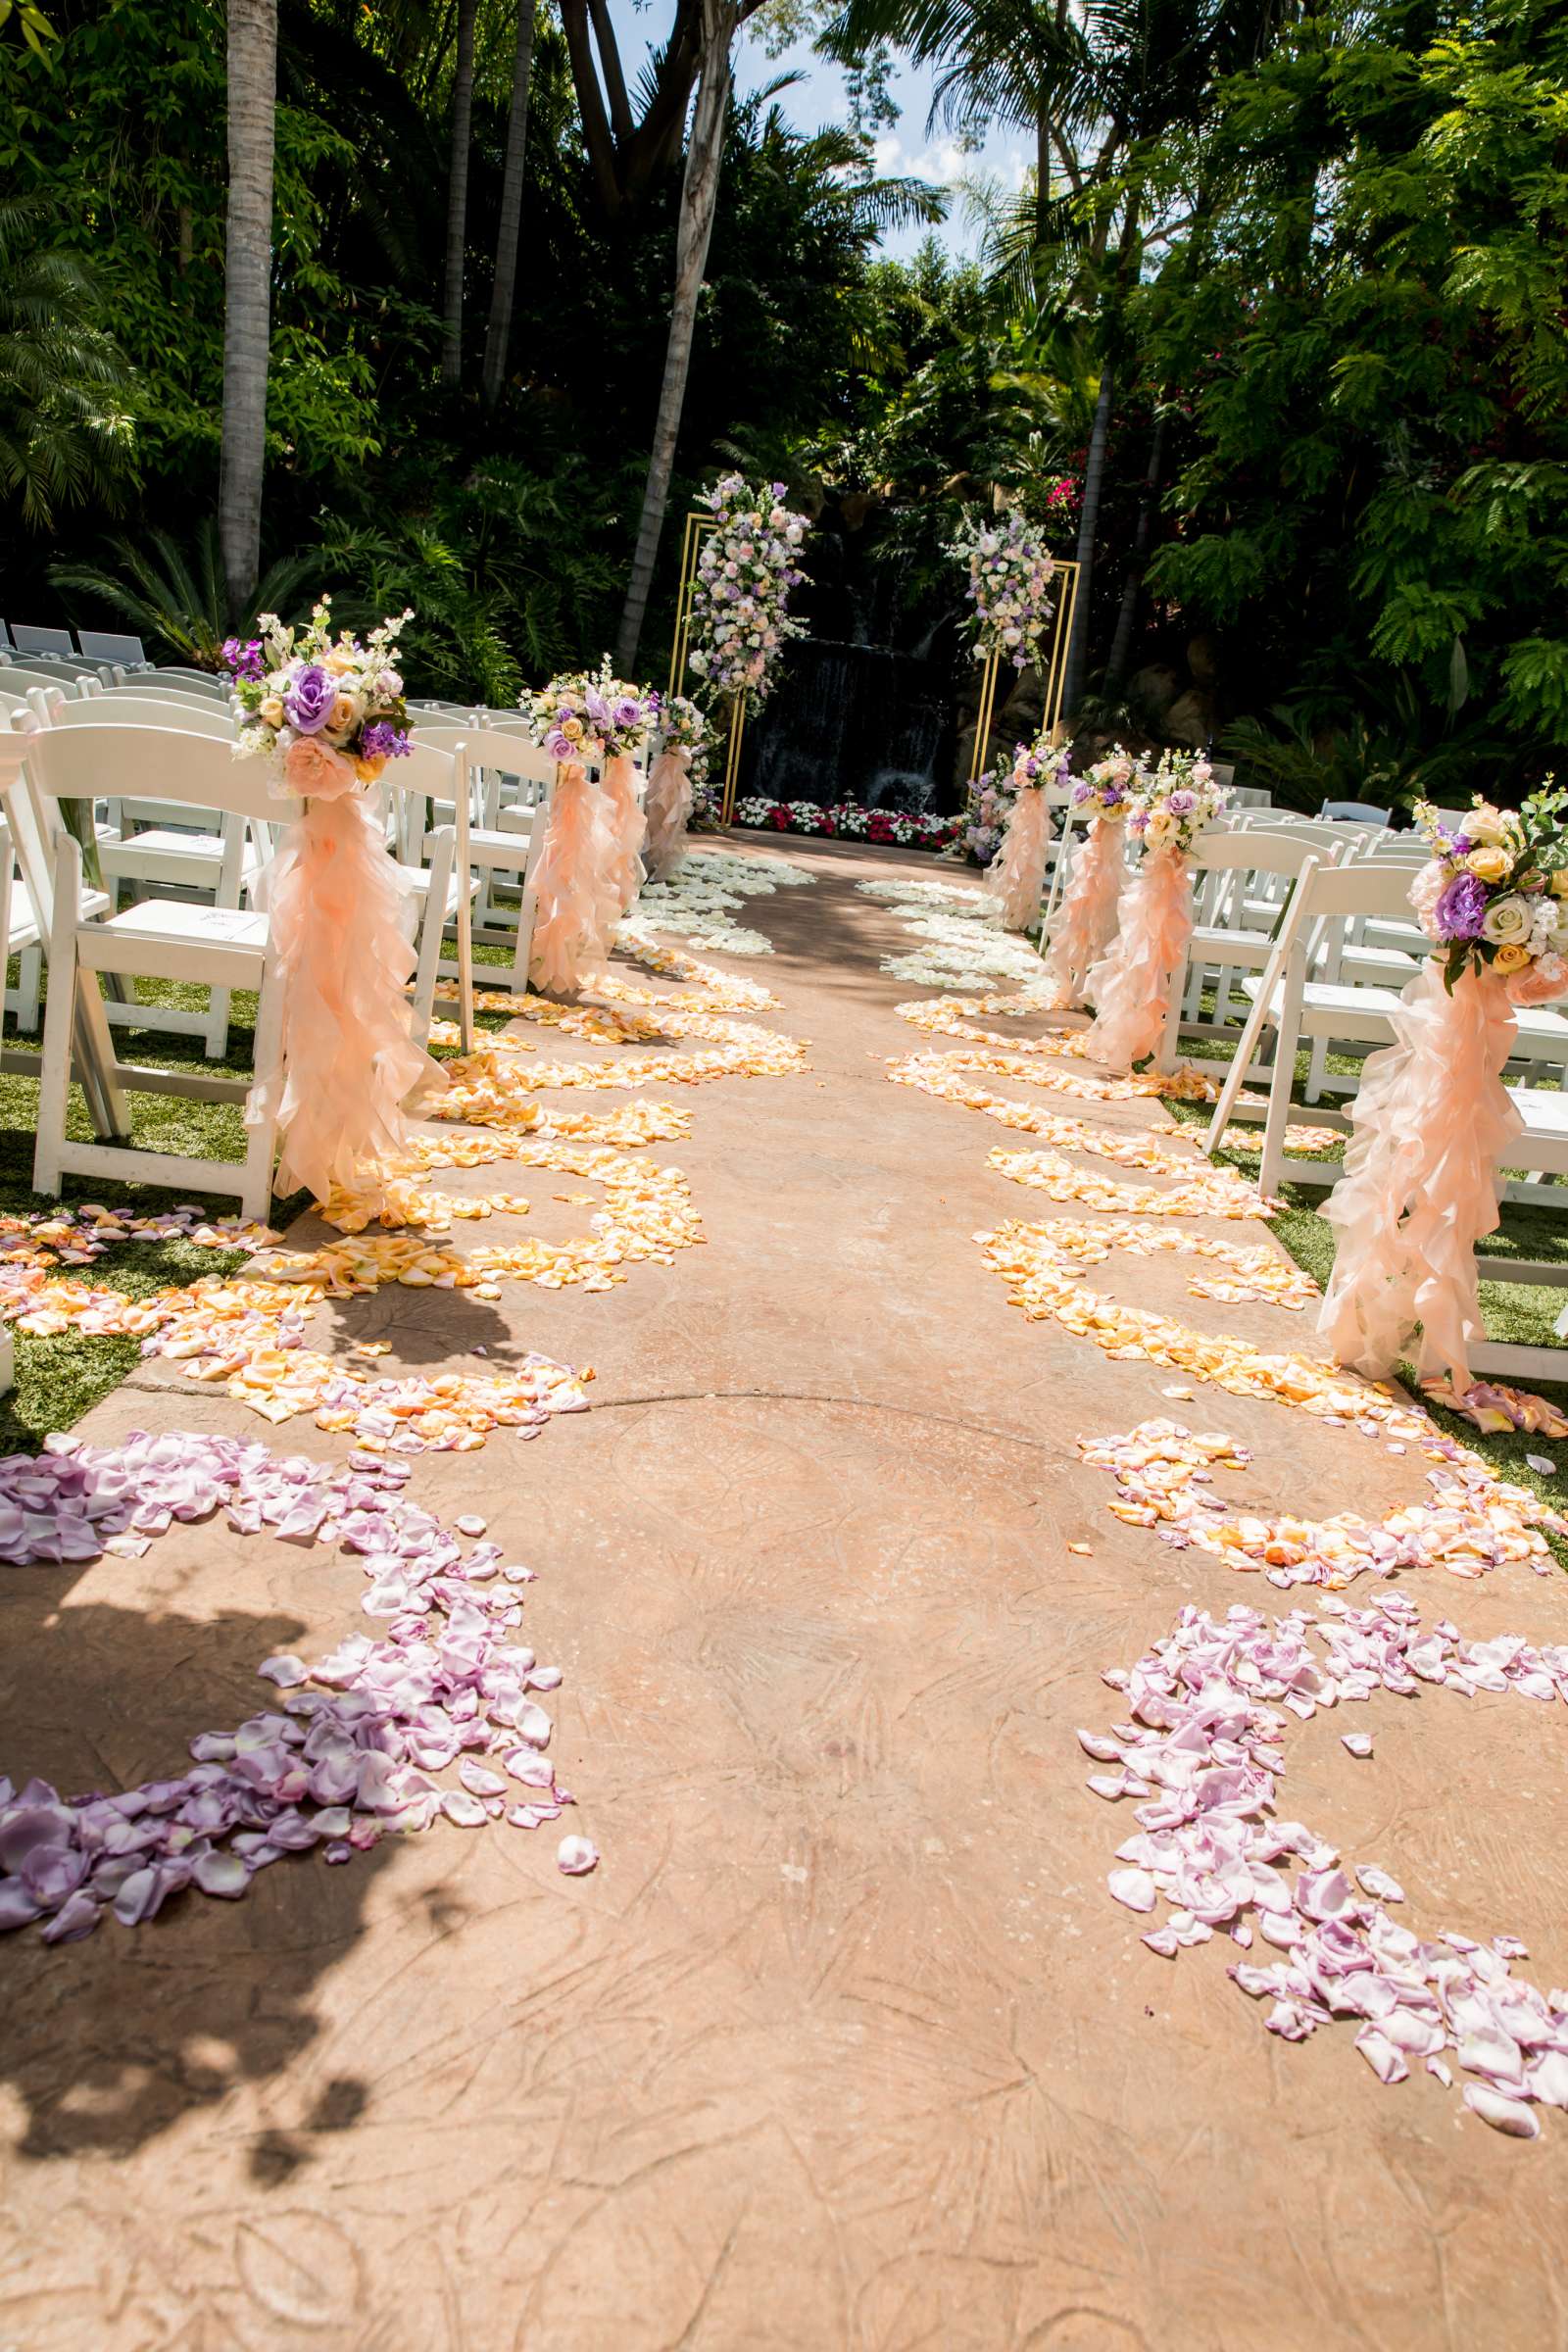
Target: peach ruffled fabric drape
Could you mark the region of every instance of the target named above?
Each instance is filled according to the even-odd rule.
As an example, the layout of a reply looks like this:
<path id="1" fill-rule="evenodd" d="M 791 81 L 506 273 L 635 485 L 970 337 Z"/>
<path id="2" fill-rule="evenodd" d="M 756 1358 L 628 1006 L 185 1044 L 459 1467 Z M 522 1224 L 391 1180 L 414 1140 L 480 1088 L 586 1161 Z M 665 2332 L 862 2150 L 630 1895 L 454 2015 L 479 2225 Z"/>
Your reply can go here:
<path id="1" fill-rule="evenodd" d="M 1004 840 L 986 876 L 986 888 L 1001 901 L 1004 928 L 1013 931 L 1026 931 L 1039 919 L 1051 825 L 1044 792 L 1036 787 L 1020 788 L 1008 818 Z"/>
<path id="2" fill-rule="evenodd" d="M 561 766 L 535 877 L 537 911 L 529 973 L 537 985 L 558 995 L 571 994 L 604 967 L 612 931 L 622 910 L 615 877 L 618 847 L 604 812 L 600 789 L 589 781 L 582 763 L 573 760 Z"/>
<path id="3" fill-rule="evenodd" d="M 1498 1172 L 1524 1124 L 1501 1075 L 1516 1037 L 1516 1020 L 1506 981 L 1493 970 L 1464 972 L 1449 995 L 1435 957 L 1409 982 L 1393 1021 L 1396 1042 L 1368 1057 L 1355 1102 L 1344 1175 L 1323 1211 L 1338 1233 L 1337 1262 L 1317 1327 L 1340 1362 L 1383 1378 L 1405 1352 L 1417 1323 L 1424 1327 L 1416 1369 L 1423 1380 L 1447 1372 L 1461 1396 L 1470 1388 L 1469 1350 L 1483 1336 L 1473 1245 L 1498 1225 Z"/>
<path id="4" fill-rule="evenodd" d="M 645 799 L 647 831 L 644 858 L 649 876 L 656 881 L 665 881 L 678 868 L 684 856 L 686 831 L 692 805 L 691 753 L 683 747 L 662 751 L 652 764 Z"/>
<path id="5" fill-rule="evenodd" d="M 1076 858 L 1066 889 L 1058 906 L 1045 968 L 1050 1003 L 1057 1009 L 1075 1009 L 1084 1004 L 1089 971 L 1102 957 L 1116 934 L 1118 903 L 1126 880 L 1124 827 L 1122 821 L 1096 817 Z"/>
<path id="6" fill-rule="evenodd" d="M 1163 1035 L 1174 975 L 1183 962 L 1194 921 L 1190 864 L 1180 852 L 1164 850 L 1147 854 L 1136 876 L 1119 901 L 1117 933 L 1106 955 L 1090 969 L 1085 992 L 1098 1010 L 1086 1037 L 1089 1055 L 1110 1066 L 1124 1070 L 1157 1051 Z"/>
<path id="7" fill-rule="evenodd" d="M 348 760 L 311 739 L 292 746 L 284 766 L 290 787 L 310 794 L 267 872 L 265 891 L 275 983 L 282 999 L 276 1054 L 258 1070 L 245 1115 L 250 1125 L 275 1114 L 280 1140 L 278 1190 L 303 1186 L 320 1200 L 337 1186 L 363 1197 L 377 1192 L 380 1168 L 407 1150 L 404 1110 L 413 1094 L 443 1091 L 447 1082 L 438 1064 L 414 1043 L 407 988 L 417 958 L 403 927 L 405 892 L 369 801 Z"/>
<path id="8" fill-rule="evenodd" d="M 645 871 L 642 854 L 647 824 L 643 807 L 638 797 L 635 765 L 628 754 L 611 756 L 606 764 L 602 787 L 603 808 L 612 843 L 612 858 L 607 873 L 617 902 L 617 917 L 631 906 L 641 888 Z"/>

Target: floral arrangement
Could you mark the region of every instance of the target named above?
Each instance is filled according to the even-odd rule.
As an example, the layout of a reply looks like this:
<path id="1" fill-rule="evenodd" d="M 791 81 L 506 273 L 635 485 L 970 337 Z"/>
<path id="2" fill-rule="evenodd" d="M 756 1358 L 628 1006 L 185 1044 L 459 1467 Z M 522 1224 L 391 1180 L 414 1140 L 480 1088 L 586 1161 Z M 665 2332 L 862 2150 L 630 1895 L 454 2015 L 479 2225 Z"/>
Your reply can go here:
<path id="1" fill-rule="evenodd" d="M 1085 776 L 1074 783 L 1071 796 L 1073 808 L 1087 819 L 1091 817 L 1115 821 L 1126 818 L 1135 796 L 1151 781 L 1146 763 L 1116 745 L 1111 753 L 1089 768 Z"/>
<path id="2" fill-rule="evenodd" d="M 302 797 L 342 792 L 346 765 L 362 785 L 375 781 L 388 761 L 410 752 L 409 723 L 395 642 L 413 611 L 383 620 L 363 644 L 346 629 L 332 635 L 329 598 L 317 602 L 307 627 L 286 625 L 270 612 L 259 618 L 260 638 L 247 641 L 231 638 L 222 645 L 223 671 L 241 710 L 236 755 L 270 758 L 284 769 L 289 789 Z"/>
<path id="3" fill-rule="evenodd" d="M 756 797 L 738 802 L 734 819 L 739 826 L 938 851 L 948 845 L 959 832 L 962 818 L 865 807 L 855 802 L 826 806 L 811 802 L 778 803 Z"/>
<path id="4" fill-rule="evenodd" d="M 703 498 L 717 526 L 704 534 L 692 595 L 689 666 L 722 700 L 758 706 L 770 690 L 778 658 L 787 640 L 804 633 L 804 624 L 789 617 L 785 609 L 789 592 L 804 579 L 797 558 L 808 527 L 806 518 L 782 506 L 786 486 L 775 481 L 766 494 L 750 489 L 741 474 L 724 475 Z"/>
<path id="5" fill-rule="evenodd" d="M 671 752 L 686 752 L 690 758 L 690 772 L 695 786 L 702 781 L 706 768 L 707 744 L 709 732 L 708 721 L 699 707 L 686 696 L 676 695 L 662 700 L 660 710 L 660 724 L 663 750 Z"/>
<path id="6" fill-rule="evenodd" d="M 661 702 L 658 694 L 612 677 L 607 656 L 598 671 L 561 674 L 540 691 L 522 694 L 519 705 L 529 735 L 557 761 L 598 761 L 636 752 L 660 717 Z"/>
<path id="7" fill-rule="evenodd" d="M 1467 967 L 1490 967 L 1510 978 L 1537 964 L 1547 994 L 1568 989 L 1568 838 L 1562 813 L 1568 793 L 1547 787 L 1531 796 L 1518 811 L 1501 809 L 1477 798 L 1472 812 L 1457 823 L 1423 803 L 1415 816 L 1434 853 L 1412 885 L 1411 899 L 1422 928 L 1445 959 L 1444 978 L 1449 990 Z"/>
<path id="8" fill-rule="evenodd" d="M 1226 792 L 1215 780 L 1208 760 L 1185 752 L 1165 751 L 1152 774 L 1145 770 L 1135 787 L 1127 827 L 1148 852 L 1169 852 L 1182 857 L 1189 853 L 1198 837 L 1221 814 L 1228 802 Z"/>
<path id="9" fill-rule="evenodd" d="M 1036 529 L 1016 508 L 996 520 L 983 526 L 965 514 L 964 534 L 947 551 L 965 564 L 969 574 L 968 600 L 974 605 L 977 648 L 985 658 L 1004 657 L 1020 669 L 1036 658 L 1047 623 L 1055 610 L 1047 593 L 1056 563 Z"/>

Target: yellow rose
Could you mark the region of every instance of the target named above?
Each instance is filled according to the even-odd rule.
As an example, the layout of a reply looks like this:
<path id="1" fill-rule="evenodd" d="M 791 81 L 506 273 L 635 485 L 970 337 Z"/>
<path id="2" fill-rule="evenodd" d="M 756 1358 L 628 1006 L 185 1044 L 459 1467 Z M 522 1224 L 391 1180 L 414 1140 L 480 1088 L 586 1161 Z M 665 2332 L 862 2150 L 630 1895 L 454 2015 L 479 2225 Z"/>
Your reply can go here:
<path id="1" fill-rule="evenodd" d="M 1470 871 L 1486 884 L 1497 884 L 1506 879 L 1511 872 L 1512 860 L 1501 847 L 1491 846 L 1475 850 L 1469 854 L 1465 861 Z"/>
<path id="2" fill-rule="evenodd" d="M 358 697 L 340 691 L 335 698 L 327 723 L 328 731 L 347 732 L 355 725 L 359 712 Z"/>
<path id="3" fill-rule="evenodd" d="M 574 742 L 580 740 L 583 734 L 583 722 L 573 716 L 563 723 L 562 732 L 570 740 Z"/>
<path id="4" fill-rule="evenodd" d="M 356 757 L 353 761 L 356 773 L 360 781 L 368 784 L 376 781 L 386 765 L 385 757 L 366 758 Z"/>
<path id="5" fill-rule="evenodd" d="M 354 668 L 357 658 L 354 652 L 346 648 L 340 647 L 332 650 L 325 658 L 324 665 L 332 674 L 341 674 Z"/>
<path id="6" fill-rule="evenodd" d="M 1568 898 L 1568 868 L 1562 868 L 1551 874 L 1549 887 L 1553 895 L 1562 898 Z"/>
<path id="7" fill-rule="evenodd" d="M 1531 960 L 1529 949 L 1520 945 L 1507 945 L 1497 949 L 1493 959 L 1494 969 L 1505 974 L 1519 970 Z"/>
<path id="8" fill-rule="evenodd" d="M 260 707 L 259 717 L 269 725 L 275 728 L 282 725 L 284 717 L 283 704 L 278 696 L 270 696 L 265 699 Z"/>

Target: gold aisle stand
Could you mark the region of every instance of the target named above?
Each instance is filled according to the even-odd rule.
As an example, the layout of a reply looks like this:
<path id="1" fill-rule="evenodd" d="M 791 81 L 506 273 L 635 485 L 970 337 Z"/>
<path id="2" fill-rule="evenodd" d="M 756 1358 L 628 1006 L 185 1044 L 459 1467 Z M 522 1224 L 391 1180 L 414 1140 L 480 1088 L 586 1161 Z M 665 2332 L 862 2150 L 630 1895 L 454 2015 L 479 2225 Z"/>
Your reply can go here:
<path id="1" fill-rule="evenodd" d="M 686 515 L 675 630 L 669 674 L 668 695 L 671 699 L 678 693 L 687 668 L 698 564 L 704 535 L 717 528 L 717 518 L 693 511 Z M 720 821 L 727 827 L 733 822 L 738 787 L 746 714 L 744 695 L 731 702 L 724 778 L 720 806 Z"/>
<path id="2" fill-rule="evenodd" d="M 723 826 L 733 825 L 737 794 L 746 712 L 746 700 L 743 694 L 731 703 L 725 775 L 720 813 Z"/>
<path id="3" fill-rule="evenodd" d="M 1075 562 L 1057 562 L 1052 578 L 1064 584 L 1057 597 L 1046 672 L 1046 685 L 1040 732 L 1055 743 L 1061 720 L 1060 705 L 1064 688 L 1067 651 L 1071 642 L 1079 586 L 1079 564 Z M 986 658 L 982 675 L 981 694 L 969 778 L 971 788 L 976 787 L 985 769 L 991 731 L 996 715 L 1001 656 L 994 652 Z"/>

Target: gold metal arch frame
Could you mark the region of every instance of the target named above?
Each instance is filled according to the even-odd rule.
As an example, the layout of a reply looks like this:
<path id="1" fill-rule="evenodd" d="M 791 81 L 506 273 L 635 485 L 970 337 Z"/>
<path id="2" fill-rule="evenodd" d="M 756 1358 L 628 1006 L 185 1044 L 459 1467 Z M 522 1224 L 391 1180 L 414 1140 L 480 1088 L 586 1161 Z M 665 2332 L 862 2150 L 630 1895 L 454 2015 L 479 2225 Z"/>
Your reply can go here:
<path id="1" fill-rule="evenodd" d="M 1045 671 L 1046 681 L 1041 732 L 1054 742 L 1060 722 L 1067 652 L 1070 645 L 1079 588 L 1079 564 L 1075 562 L 1057 562 L 1052 578 L 1062 585 L 1057 596 Z M 981 692 L 969 779 L 971 788 L 977 786 L 985 768 L 991 731 L 996 716 L 1001 658 L 995 651 L 986 658 L 982 671 Z"/>
<path id="2" fill-rule="evenodd" d="M 679 690 L 688 665 L 695 588 L 702 542 L 706 534 L 718 527 L 716 518 L 694 511 L 686 515 L 675 630 L 667 692 L 672 699 Z M 734 699 L 729 706 L 729 727 L 719 819 L 726 827 L 733 822 L 737 794 L 746 712 L 745 696 Z"/>

